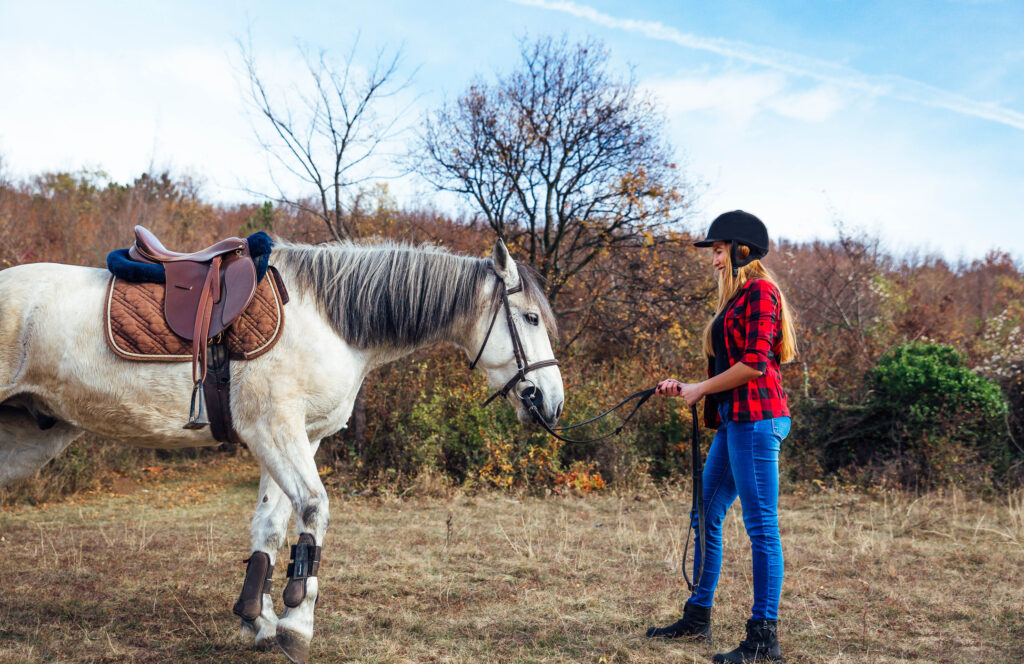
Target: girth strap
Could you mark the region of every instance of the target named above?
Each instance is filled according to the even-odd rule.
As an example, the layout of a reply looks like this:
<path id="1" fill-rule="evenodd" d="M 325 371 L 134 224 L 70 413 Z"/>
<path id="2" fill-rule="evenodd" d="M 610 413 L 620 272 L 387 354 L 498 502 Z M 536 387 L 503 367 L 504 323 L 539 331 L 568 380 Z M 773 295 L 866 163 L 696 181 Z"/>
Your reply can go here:
<path id="1" fill-rule="evenodd" d="M 211 432 L 216 441 L 239 443 L 239 437 L 233 426 L 230 402 L 230 380 L 231 376 L 230 355 L 224 341 L 209 344 L 207 351 L 207 372 L 203 382 L 205 399 Z"/>

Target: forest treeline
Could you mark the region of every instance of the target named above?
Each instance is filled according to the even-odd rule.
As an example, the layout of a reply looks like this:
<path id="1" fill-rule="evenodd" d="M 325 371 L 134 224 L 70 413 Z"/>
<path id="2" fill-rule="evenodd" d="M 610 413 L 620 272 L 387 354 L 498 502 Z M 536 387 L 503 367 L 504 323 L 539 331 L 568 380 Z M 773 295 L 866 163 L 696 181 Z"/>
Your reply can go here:
<path id="1" fill-rule="evenodd" d="M 985 491 L 1022 483 L 1024 468 L 1024 273 L 1012 256 L 994 251 L 982 259 L 954 264 L 929 253 L 895 255 L 876 237 L 837 225 L 838 239 L 827 241 L 778 240 L 766 260 L 790 298 L 797 318 L 800 350 L 796 361 L 782 367 L 795 424 L 783 446 L 782 473 L 789 479 L 922 489 L 954 483 Z M 359 483 L 404 482 L 426 471 L 466 486 L 587 491 L 646 479 L 671 480 L 688 472 L 689 411 L 678 400 L 652 399 L 621 435 L 596 445 L 569 445 L 519 426 L 510 407 L 481 407 L 487 389 L 481 376 L 467 371 L 461 352 L 439 347 L 382 368 L 369 378 L 365 393 L 365 435 L 360 440 L 346 429 L 322 445 L 321 459 Z M 554 347 L 562 366 L 567 401 L 563 421 L 580 421 L 665 377 L 698 380 L 705 372 L 700 339 L 716 295 L 707 256 L 689 244 L 706 222 L 694 219 L 689 228 L 663 227 L 625 246 L 603 248 L 583 269 L 561 280 L 554 304 L 561 330 Z M 204 198 L 199 182 L 170 173 L 143 174 L 130 183 L 116 183 L 100 171 L 45 173 L 18 181 L 0 177 L 0 267 L 45 260 L 104 268 L 107 252 L 130 244 L 133 224 L 146 225 L 174 249 L 195 250 L 224 237 L 264 230 L 293 242 L 326 242 L 331 236 L 319 219 L 295 206 L 215 204 Z M 486 256 L 494 237 L 492 225 L 482 218 L 456 218 L 436 210 L 402 207 L 379 185 L 365 188 L 343 220 L 355 239 L 391 238 L 415 244 L 432 243 L 472 255 Z M 139 461 L 132 453 L 86 437 L 41 471 L 40 487 L 69 491 L 88 484 L 105 466 L 124 471 Z M 526 235 L 510 239 L 513 256 L 529 256 Z"/>

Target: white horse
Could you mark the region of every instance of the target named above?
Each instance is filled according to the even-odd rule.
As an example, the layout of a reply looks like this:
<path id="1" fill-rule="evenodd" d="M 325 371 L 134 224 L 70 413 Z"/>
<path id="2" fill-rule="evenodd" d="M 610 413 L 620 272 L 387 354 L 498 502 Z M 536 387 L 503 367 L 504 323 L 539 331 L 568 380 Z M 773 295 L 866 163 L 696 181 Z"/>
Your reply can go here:
<path id="1" fill-rule="evenodd" d="M 274 349 L 256 359 L 231 364 L 231 412 L 236 432 L 261 465 L 262 476 L 251 530 L 253 558 L 266 557 L 271 572 L 293 513 L 301 544 L 323 545 L 329 519 L 328 499 L 313 458 L 321 439 L 340 430 L 348 422 L 359 387 L 370 370 L 422 347 L 443 342 L 461 347 L 481 368 L 494 389 L 506 385 L 519 371 L 517 353 L 546 366 L 532 370 L 506 394 L 524 423 L 530 416 L 519 400 L 519 390 L 534 386 L 532 400 L 543 418 L 553 424 L 561 413 L 563 398 L 562 378 L 553 358 L 548 332 L 555 329 L 551 310 L 534 277 L 517 266 L 499 240 L 489 260 L 454 255 L 440 249 L 393 245 L 278 245 L 270 257 L 290 291 L 283 334 Z M 107 346 L 102 328 L 107 270 L 56 264 L 28 264 L 0 271 L 0 488 L 31 475 L 84 431 L 132 445 L 165 449 L 218 444 L 208 430 L 183 430 L 192 390 L 191 364 L 134 362 L 119 358 Z M 289 581 L 284 613 L 278 619 L 259 569 L 246 575 L 251 609 L 242 622 L 243 632 L 262 648 L 276 643 L 293 662 L 308 662 L 318 587 L 316 575 Z M 503 288 L 510 292 L 507 324 L 492 324 Z M 313 562 L 314 548 L 308 548 L 304 568 Z"/>

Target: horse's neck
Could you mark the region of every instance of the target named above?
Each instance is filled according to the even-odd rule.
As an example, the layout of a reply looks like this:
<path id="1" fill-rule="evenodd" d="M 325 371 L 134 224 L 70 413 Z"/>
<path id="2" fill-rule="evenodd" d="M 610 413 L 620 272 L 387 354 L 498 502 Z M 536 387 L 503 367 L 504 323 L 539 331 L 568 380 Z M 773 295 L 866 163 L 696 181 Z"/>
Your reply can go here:
<path id="1" fill-rule="evenodd" d="M 443 334 L 443 338 L 400 347 L 392 346 L 384 346 L 368 349 L 368 371 L 403 358 L 419 350 L 442 344 L 452 345 L 466 353 L 468 359 L 475 355 L 477 349 L 473 347 L 476 337 L 474 333 L 475 323 L 471 318 L 466 320 L 455 320 L 448 330 Z M 490 301 L 487 296 L 478 294 L 477 298 L 481 300 L 480 306 L 484 308 L 483 300 Z M 488 286 L 484 290 L 491 290 Z"/>
<path id="2" fill-rule="evenodd" d="M 407 356 L 418 350 L 442 343 L 448 343 L 457 347 L 470 355 L 475 354 L 477 349 L 471 347 L 476 340 L 474 319 L 455 320 L 440 340 L 431 340 L 406 346 L 385 345 L 363 349 L 362 352 L 366 360 L 366 372 L 371 371 L 376 368 Z M 334 329 L 319 306 L 317 294 L 309 292 L 294 292 L 292 298 L 318 309 L 325 325 Z M 480 311 L 486 308 L 489 316 L 490 310 L 485 303 L 492 301 L 493 286 L 488 280 L 477 295 Z M 280 272 L 287 287 L 298 283 L 291 271 L 291 267 L 286 265 L 275 265 Z M 342 337 L 344 343 L 350 343 Z"/>

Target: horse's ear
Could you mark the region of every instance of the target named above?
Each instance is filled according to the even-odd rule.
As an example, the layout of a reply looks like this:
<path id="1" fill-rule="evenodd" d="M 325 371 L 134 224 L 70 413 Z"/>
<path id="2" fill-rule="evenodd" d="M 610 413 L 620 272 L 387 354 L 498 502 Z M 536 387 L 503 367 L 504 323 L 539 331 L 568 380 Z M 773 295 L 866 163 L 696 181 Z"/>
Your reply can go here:
<path id="1" fill-rule="evenodd" d="M 492 254 L 495 270 L 499 277 L 505 282 L 506 288 L 512 289 L 519 284 L 520 278 L 514 261 L 511 257 L 503 241 L 499 238 L 495 243 Z"/>

